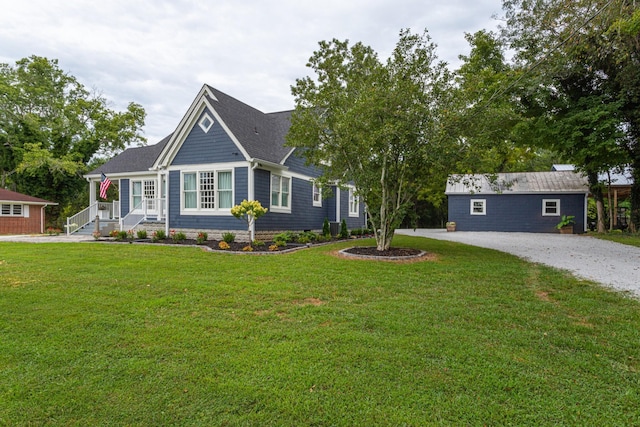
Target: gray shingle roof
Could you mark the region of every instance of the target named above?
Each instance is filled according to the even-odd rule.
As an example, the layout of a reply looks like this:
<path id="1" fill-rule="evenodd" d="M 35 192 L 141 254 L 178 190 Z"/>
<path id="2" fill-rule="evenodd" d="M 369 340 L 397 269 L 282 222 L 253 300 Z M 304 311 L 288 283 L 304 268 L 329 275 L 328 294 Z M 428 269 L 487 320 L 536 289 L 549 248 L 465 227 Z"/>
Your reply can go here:
<path id="1" fill-rule="evenodd" d="M 290 127 L 290 120 L 292 111 L 287 111 L 272 113 L 264 113 L 210 86 L 208 87 L 218 100 L 209 99 L 209 101 L 221 118 L 245 149 L 250 157 L 275 163 L 280 163 L 291 150 L 290 146 L 285 148 L 285 137 Z"/>
<path id="2" fill-rule="evenodd" d="M 280 163 L 290 152 L 292 148 L 284 146 L 286 134 L 288 133 L 292 111 L 287 111 L 271 113 L 264 113 L 212 87 L 207 86 L 216 99 L 208 98 L 209 102 L 232 133 L 237 139 L 251 158 L 262 160 L 274 163 Z M 154 164 L 171 138 L 171 134 L 155 145 L 127 149 L 123 152 L 88 174 L 94 176 L 104 172 L 106 175 L 135 172 L 143 172 L 149 170 Z"/>
<path id="3" fill-rule="evenodd" d="M 571 171 L 552 171 L 547 172 L 505 173 L 495 174 L 495 181 L 482 174 L 470 175 L 453 175 L 448 178 L 445 194 L 497 194 L 501 193 L 509 194 L 544 193 L 588 193 L 588 181 L 584 175 Z"/>
<path id="4" fill-rule="evenodd" d="M 147 146 L 130 148 L 127 149 L 104 164 L 90 172 L 88 175 L 99 175 L 104 172 L 106 175 L 131 172 L 140 172 L 149 170 L 153 165 L 156 159 L 162 151 L 172 134 L 166 137 L 156 144 Z"/>

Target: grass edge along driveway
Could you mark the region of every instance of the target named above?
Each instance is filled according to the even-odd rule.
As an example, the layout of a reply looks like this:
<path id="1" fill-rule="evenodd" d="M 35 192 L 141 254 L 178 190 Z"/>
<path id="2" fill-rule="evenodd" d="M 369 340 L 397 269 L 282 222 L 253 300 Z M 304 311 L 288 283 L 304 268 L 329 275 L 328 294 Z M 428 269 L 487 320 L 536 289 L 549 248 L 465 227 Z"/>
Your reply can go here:
<path id="1" fill-rule="evenodd" d="M 531 264 L 504 253 L 442 241 L 396 236 L 394 245 L 421 248 L 436 255 L 436 261 L 400 263 L 338 259 L 333 252 L 349 244 L 330 245 L 278 256 L 250 256 L 208 253 L 196 248 L 95 244 L 44 244 L 0 243 L 0 402 L 0 425 L 503 425 L 640 425 L 639 302 L 544 266 Z"/>

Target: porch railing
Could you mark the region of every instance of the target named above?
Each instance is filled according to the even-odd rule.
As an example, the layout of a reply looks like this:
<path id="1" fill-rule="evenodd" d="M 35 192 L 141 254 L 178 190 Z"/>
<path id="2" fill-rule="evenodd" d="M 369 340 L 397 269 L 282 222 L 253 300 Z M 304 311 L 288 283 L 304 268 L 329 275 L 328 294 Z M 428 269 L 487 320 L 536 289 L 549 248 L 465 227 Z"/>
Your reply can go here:
<path id="1" fill-rule="evenodd" d="M 165 199 L 143 199 L 125 216 L 120 219 L 120 230 L 131 230 L 143 221 L 154 219 L 158 221 L 164 221 L 166 217 L 166 203 Z"/>
<path id="2" fill-rule="evenodd" d="M 107 202 L 97 202 L 97 201 L 71 217 L 67 217 L 66 234 L 69 235 L 77 231 L 92 222 L 95 218 L 97 216 L 103 219 L 115 219 L 119 217 L 119 208 L 120 206 L 119 201 Z"/>

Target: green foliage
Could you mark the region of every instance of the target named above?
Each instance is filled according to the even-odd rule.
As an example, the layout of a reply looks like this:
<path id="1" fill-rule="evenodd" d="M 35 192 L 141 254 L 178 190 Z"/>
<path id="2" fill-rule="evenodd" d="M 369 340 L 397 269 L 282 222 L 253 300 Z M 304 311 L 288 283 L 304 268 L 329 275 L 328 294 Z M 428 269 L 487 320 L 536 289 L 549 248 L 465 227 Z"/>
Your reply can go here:
<path id="1" fill-rule="evenodd" d="M 322 185 L 335 181 L 341 185 L 355 184 L 357 195 L 365 205 L 371 221 L 382 232 L 376 236 L 378 249 L 388 249 L 395 229 L 399 226 L 417 196 L 420 183 L 428 181 L 430 168 L 443 164 L 451 138 L 441 132 L 439 119 L 440 109 L 446 109 L 451 80 L 444 64 L 437 61 L 434 45 L 426 32 L 421 37 L 404 29 L 394 50 L 384 65 L 372 48 L 359 43 L 352 46 L 338 40 L 319 42 L 320 47 L 310 59 L 308 65 L 316 74 L 315 78 L 308 77 L 297 79 L 292 91 L 297 102 L 287 140 L 289 145 L 301 148 L 308 162 L 323 169 L 323 176 L 316 180 Z"/>
<path id="2" fill-rule="evenodd" d="M 197 244 L 202 244 L 207 241 L 208 237 L 208 233 L 203 231 L 201 231 L 197 233 L 196 240 Z"/>
<path id="3" fill-rule="evenodd" d="M 184 232 L 172 230 L 171 229 L 170 236 L 174 243 L 180 243 L 186 240 L 186 235 Z"/>
<path id="4" fill-rule="evenodd" d="M 23 193 L 57 202 L 58 206 L 51 209 L 53 220 L 57 220 L 60 210 L 79 199 L 87 200 L 81 196 L 86 192 L 86 182 L 81 176 L 95 157 L 108 157 L 120 151 L 130 144 L 146 142 L 141 134 L 145 116 L 144 108 L 131 102 L 126 112 L 117 112 L 109 109 L 107 100 L 94 92 L 88 90 L 72 76 L 59 68 L 58 61 L 36 56 L 17 60 L 15 67 L 5 63 L 0 64 L 0 147 L 0 187 L 10 186 Z"/>
<path id="5" fill-rule="evenodd" d="M 330 224 L 328 218 L 325 217 L 324 222 L 323 220 L 322 235 L 326 237 L 331 235 L 330 228 Z"/>
<path id="6" fill-rule="evenodd" d="M 233 243 L 235 240 L 235 234 L 230 232 L 226 232 L 222 234 L 222 239 L 227 243 Z"/>
<path id="7" fill-rule="evenodd" d="M 344 219 L 342 219 L 341 224 L 339 235 L 342 238 L 348 238 L 349 236 L 349 232 L 347 226 L 346 220 Z"/>
<path id="8" fill-rule="evenodd" d="M 640 20 L 636 3 L 619 0 L 611 2 L 580 0 L 567 3 L 547 1 L 510 0 L 503 3 L 507 21 L 502 34 L 512 50 L 523 78 L 517 96 L 521 110 L 527 118 L 520 131 L 536 145 L 553 149 L 590 176 L 591 190 L 601 207 L 604 197 L 597 186 L 597 174 L 628 163 L 640 179 L 640 152 L 637 141 L 640 137 L 640 89 L 637 24 Z M 632 221 L 640 229 L 640 183 L 632 189 Z M 599 230 L 604 230 L 603 210 L 599 209 Z"/>
<path id="9" fill-rule="evenodd" d="M 288 243 L 294 242 L 297 238 L 298 237 L 297 233 L 290 231 L 285 231 L 274 236 L 273 239 L 275 243 L 282 242 L 286 245 Z"/>
<path id="10" fill-rule="evenodd" d="M 136 231 L 137 238 L 140 239 L 146 239 L 148 234 L 146 230 L 142 229 L 140 229 Z"/>
<path id="11" fill-rule="evenodd" d="M 571 225 L 575 223 L 575 216 L 571 215 L 562 215 L 561 219 L 557 225 L 556 226 L 557 229 L 560 229 L 566 226 L 567 226 Z"/>
<path id="12" fill-rule="evenodd" d="M 250 201 L 245 199 L 240 204 L 235 206 L 231 208 L 231 214 L 236 218 L 245 220 L 247 224 L 248 230 L 251 234 L 251 238 L 254 239 L 253 225 L 255 221 L 267 213 L 268 209 L 263 207 L 259 201 L 255 200 Z"/>
<path id="13" fill-rule="evenodd" d="M 166 232 L 162 229 L 161 229 L 154 231 L 152 234 L 152 241 L 155 242 L 166 239 Z"/>

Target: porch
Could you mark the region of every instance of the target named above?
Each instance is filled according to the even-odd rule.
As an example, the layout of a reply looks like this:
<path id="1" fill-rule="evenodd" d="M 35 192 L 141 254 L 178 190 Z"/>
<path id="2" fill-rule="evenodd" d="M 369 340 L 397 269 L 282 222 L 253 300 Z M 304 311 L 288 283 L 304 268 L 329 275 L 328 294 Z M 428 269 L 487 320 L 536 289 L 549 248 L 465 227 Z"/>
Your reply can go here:
<path id="1" fill-rule="evenodd" d="M 143 199 L 133 210 L 122 217 L 120 215 L 120 201 L 104 202 L 95 202 L 80 212 L 68 218 L 65 226 L 67 236 L 75 233 L 88 234 L 92 234 L 95 229 L 95 223 L 97 218 L 100 223 L 100 230 L 109 233 L 105 229 L 129 230 L 133 229 L 142 222 L 150 221 L 163 224 L 166 222 L 166 199 Z"/>

